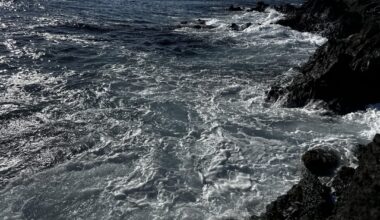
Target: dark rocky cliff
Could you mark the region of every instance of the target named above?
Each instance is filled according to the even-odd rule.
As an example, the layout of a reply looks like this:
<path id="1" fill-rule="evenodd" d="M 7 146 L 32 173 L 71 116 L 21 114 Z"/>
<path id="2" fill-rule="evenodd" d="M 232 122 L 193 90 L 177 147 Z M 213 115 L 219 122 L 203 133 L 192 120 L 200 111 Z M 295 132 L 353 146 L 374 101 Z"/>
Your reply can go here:
<path id="1" fill-rule="evenodd" d="M 313 220 L 365 220 L 380 219 L 380 134 L 377 134 L 372 142 L 365 146 L 359 146 L 357 154 L 359 161 L 359 166 L 355 169 L 348 167 L 342 167 L 333 178 L 333 180 L 329 186 L 322 184 L 318 177 L 313 174 L 309 171 L 306 171 L 302 180 L 284 195 L 277 198 L 278 199 L 267 206 L 267 211 L 261 216 L 252 216 L 252 220 L 294 220 L 298 219 Z"/>
<path id="2" fill-rule="evenodd" d="M 374 0 L 308 0 L 301 8 L 285 10 L 288 14 L 286 19 L 279 21 L 279 23 L 301 31 L 317 32 L 322 34 L 329 39 L 327 43 L 320 47 L 305 65 L 301 69 L 301 73 L 293 78 L 292 82 L 286 85 L 275 83 L 267 94 L 267 100 L 272 102 L 282 99 L 286 107 L 302 107 L 312 101 L 322 100 L 329 109 L 339 114 L 365 109 L 368 105 L 380 102 L 379 84 L 380 80 L 380 1 Z"/>
<path id="3" fill-rule="evenodd" d="M 281 99 L 286 107 L 301 107 L 313 101 L 322 100 L 326 107 L 338 114 L 345 114 L 353 111 L 365 109 L 371 104 L 380 103 L 380 1 L 376 0 L 308 0 L 300 8 L 279 6 L 277 8 L 288 15 L 278 23 L 300 31 L 315 32 L 320 33 L 328 38 L 328 42 L 321 46 L 305 65 L 301 69 L 300 73 L 285 85 L 276 82 L 267 93 L 267 100 L 272 102 Z M 285 194 L 267 206 L 266 212 L 261 216 L 252 216 L 251 219 L 270 220 L 294 220 L 298 219 L 313 220 L 357 220 L 380 219 L 380 136 L 378 133 L 370 144 L 358 147 L 357 156 L 359 163 L 357 168 L 343 167 L 332 177 L 332 181 L 327 185 L 323 184 L 317 176 L 320 167 L 312 167 L 314 163 L 304 161 L 307 168 L 301 181 Z M 312 159 L 322 158 L 326 155 L 318 155 Z M 308 158 L 305 153 L 303 159 Z"/>

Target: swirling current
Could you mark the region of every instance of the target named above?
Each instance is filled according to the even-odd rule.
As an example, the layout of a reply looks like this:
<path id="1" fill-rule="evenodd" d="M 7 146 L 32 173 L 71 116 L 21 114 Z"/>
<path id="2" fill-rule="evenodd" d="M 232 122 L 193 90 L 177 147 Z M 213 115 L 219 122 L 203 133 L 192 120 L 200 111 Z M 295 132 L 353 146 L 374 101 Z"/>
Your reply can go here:
<path id="1" fill-rule="evenodd" d="M 271 9 L 262 12 L 229 12 L 224 9 L 231 4 L 254 5 L 255 1 L 196 0 L 0 0 L 0 219 L 203 219 L 242 218 L 261 213 L 269 202 L 285 192 L 298 181 L 301 173 L 300 155 L 308 149 L 319 145 L 330 146 L 339 151 L 346 164 L 356 164 L 350 153 L 355 144 L 368 141 L 380 128 L 380 112 L 374 108 L 344 116 L 329 116 L 313 105 L 300 109 L 287 109 L 278 104 L 264 103 L 265 92 L 273 81 L 291 76 L 326 39 L 318 35 L 298 32 L 274 23 L 284 15 Z M 195 28 L 179 25 L 199 19 L 212 28 Z M 236 31 L 229 28 L 232 23 L 242 25 L 249 22 L 253 24 L 244 30 Z M 298 4 L 302 1 L 287 1 Z"/>

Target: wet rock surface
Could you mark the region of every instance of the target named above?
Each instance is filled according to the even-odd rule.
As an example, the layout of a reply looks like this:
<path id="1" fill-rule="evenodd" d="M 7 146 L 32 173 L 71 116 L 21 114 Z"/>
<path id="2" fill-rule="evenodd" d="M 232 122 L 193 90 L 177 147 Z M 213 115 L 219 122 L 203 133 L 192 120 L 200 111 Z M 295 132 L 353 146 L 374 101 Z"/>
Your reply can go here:
<path id="1" fill-rule="evenodd" d="M 332 183 L 332 187 L 334 188 L 335 192 L 335 197 L 338 197 L 338 199 L 347 188 L 352 180 L 353 176 L 355 173 L 355 169 L 351 167 L 348 167 L 344 166 L 339 170 Z"/>
<path id="2" fill-rule="evenodd" d="M 351 220 L 380 219 L 380 144 L 376 141 L 380 138 L 380 134 L 376 134 L 374 141 L 366 146 L 362 146 L 358 154 L 359 165 L 346 187 L 342 192 L 336 203 L 334 213 L 329 219 L 332 220 Z"/>
<path id="3" fill-rule="evenodd" d="M 316 148 L 308 151 L 302 156 L 302 160 L 306 168 L 313 174 L 317 176 L 329 176 L 333 174 L 335 170 L 339 165 L 340 163 L 340 159 L 336 152 L 333 151 L 320 148 Z"/>
<path id="4" fill-rule="evenodd" d="M 359 165 L 356 169 L 348 167 L 342 167 L 332 180 L 331 187 L 322 184 L 318 177 L 306 171 L 304 178 L 284 195 L 277 198 L 277 200 L 268 205 L 266 212 L 261 216 L 252 216 L 252 219 L 268 220 L 297 219 L 312 219 L 316 220 L 320 219 L 337 220 L 357 220 L 380 219 L 380 211 L 379 207 L 380 201 L 380 134 L 377 134 L 372 142 L 365 146 L 361 146 L 357 154 Z"/>
<path id="5" fill-rule="evenodd" d="M 181 23 L 177 25 L 176 28 L 184 28 L 201 29 L 213 29 L 216 27 L 212 25 L 208 25 L 206 20 L 200 19 L 198 19 L 194 21 L 185 21 L 179 22 Z"/>
<path id="6" fill-rule="evenodd" d="M 242 31 L 250 27 L 251 25 L 252 27 L 252 23 L 249 22 L 242 25 L 239 25 L 235 23 L 233 23 L 230 25 L 230 29 L 234 31 Z"/>
<path id="7" fill-rule="evenodd" d="M 331 214 L 332 210 L 332 201 L 330 191 L 330 189 L 322 184 L 316 176 L 307 173 L 300 181 L 297 185 L 293 186 L 293 188 L 285 195 L 279 197 L 278 199 L 267 206 L 267 211 L 263 218 L 264 219 L 272 220 L 281 219 L 312 219 L 316 220 L 321 219 L 325 219 Z"/>
<path id="8" fill-rule="evenodd" d="M 281 99 L 285 107 L 302 107 L 313 101 L 322 100 L 329 109 L 339 114 L 345 114 L 353 111 L 366 109 L 370 104 L 380 103 L 380 94 L 377 89 L 377 85 L 380 79 L 380 2 L 372 0 L 364 1 L 347 0 L 337 1 L 308 0 L 301 8 L 282 7 L 284 12 L 288 14 L 287 18 L 278 23 L 300 31 L 318 32 L 330 39 L 327 43 L 320 47 L 305 65 L 301 69 L 299 75 L 294 77 L 286 86 L 275 82 L 267 94 L 267 100 L 273 102 Z"/>

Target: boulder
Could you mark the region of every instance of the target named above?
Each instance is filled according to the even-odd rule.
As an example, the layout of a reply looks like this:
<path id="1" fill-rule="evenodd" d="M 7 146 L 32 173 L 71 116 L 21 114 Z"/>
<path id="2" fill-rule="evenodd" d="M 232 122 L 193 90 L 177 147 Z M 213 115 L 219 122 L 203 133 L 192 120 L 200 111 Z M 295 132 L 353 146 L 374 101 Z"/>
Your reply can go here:
<path id="1" fill-rule="evenodd" d="M 326 150 L 321 148 L 317 148 L 308 151 L 302 156 L 302 160 L 306 168 L 313 174 L 317 176 L 331 176 L 339 165 L 340 163 L 340 159 L 336 152 L 335 152 L 331 150 Z"/>
<path id="2" fill-rule="evenodd" d="M 235 31 L 239 31 L 240 29 L 239 25 L 235 24 L 237 23 L 232 23 L 230 26 L 231 29 Z"/>
<path id="3" fill-rule="evenodd" d="M 230 29 L 236 31 L 242 31 L 250 27 L 251 25 L 252 27 L 252 23 L 251 22 L 247 22 L 249 23 L 246 23 L 242 25 L 239 26 L 238 24 L 234 23 L 233 22 L 230 26 Z"/>

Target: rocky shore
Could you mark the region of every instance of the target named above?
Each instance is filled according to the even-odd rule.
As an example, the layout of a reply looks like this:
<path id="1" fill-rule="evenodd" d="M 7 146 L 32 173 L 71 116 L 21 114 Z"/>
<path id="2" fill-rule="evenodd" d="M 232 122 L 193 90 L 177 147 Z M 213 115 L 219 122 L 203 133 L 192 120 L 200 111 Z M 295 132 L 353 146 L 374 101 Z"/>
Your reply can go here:
<path id="1" fill-rule="evenodd" d="M 268 205 L 266 212 L 261 216 L 252 216 L 251 220 L 278 220 L 287 219 L 334 220 L 361 220 L 380 219 L 380 134 L 377 134 L 372 142 L 365 146 L 359 146 L 356 153 L 359 161 L 359 165 L 356 169 L 343 166 L 339 170 L 326 185 L 320 181 L 318 173 L 313 172 L 313 169 L 321 169 L 317 163 L 305 170 L 303 177 L 298 184 L 288 191 L 285 195 L 281 196 L 275 201 Z M 322 157 L 331 158 L 330 154 L 325 154 L 326 152 L 318 152 L 321 163 L 329 161 Z M 306 166 L 307 168 L 307 161 L 303 160 Z M 323 169 L 329 170 L 329 167 L 324 167 Z"/>
<path id="2" fill-rule="evenodd" d="M 308 0 L 301 7 L 297 8 L 290 5 L 275 7 L 288 15 L 277 23 L 301 31 L 316 32 L 328 37 L 328 42 L 321 46 L 305 65 L 301 67 L 300 73 L 284 85 L 275 82 L 267 94 L 267 101 L 275 102 L 280 101 L 287 107 L 302 107 L 311 102 L 320 102 L 325 107 L 337 114 L 343 114 L 364 109 L 373 104 L 380 103 L 380 93 L 378 89 L 380 78 L 380 2 L 375 0 Z M 251 216 L 256 220 L 300 219 L 311 220 L 357 220 L 380 219 L 380 134 L 377 134 L 371 143 L 365 146 L 358 146 L 356 153 L 359 162 L 356 169 L 343 166 L 335 173 L 335 169 L 339 166 L 339 155 L 334 155 L 334 152 L 317 149 L 306 152 L 302 157 L 305 167 L 302 179 L 285 194 L 267 206 L 266 212 L 261 216 Z M 321 181 L 320 176 L 327 176 Z"/>
<path id="3" fill-rule="evenodd" d="M 308 0 L 299 8 L 290 6 L 277 8 L 288 15 L 277 23 L 300 31 L 315 32 L 320 33 L 328 38 L 328 42 L 321 46 L 306 64 L 301 67 L 301 72 L 285 85 L 278 83 L 274 83 L 267 95 L 267 100 L 273 102 L 280 100 L 287 107 L 302 107 L 311 102 L 321 101 L 325 107 L 338 114 L 345 114 L 353 111 L 362 110 L 373 104 L 380 102 L 380 93 L 378 89 L 378 83 L 380 79 L 380 2 L 375 0 Z"/>

